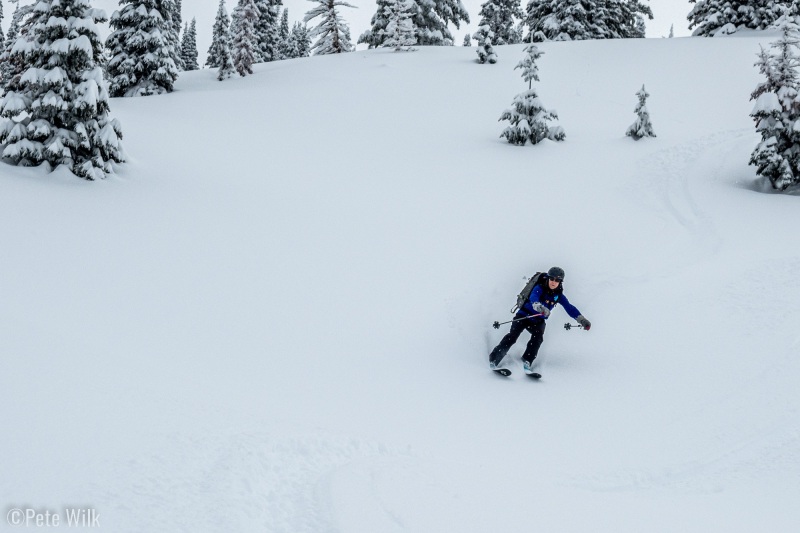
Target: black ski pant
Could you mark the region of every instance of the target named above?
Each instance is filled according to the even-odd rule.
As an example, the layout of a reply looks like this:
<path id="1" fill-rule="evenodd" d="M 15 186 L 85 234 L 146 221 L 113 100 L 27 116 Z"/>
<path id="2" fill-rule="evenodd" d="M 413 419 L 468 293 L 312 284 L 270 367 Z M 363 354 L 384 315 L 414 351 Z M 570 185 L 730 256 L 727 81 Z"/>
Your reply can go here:
<path id="1" fill-rule="evenodd" d="M 510 331 L 503 338 L 490 354 L 490 362 L 499 365 L 509 350 L 518 339 L 522 332 L 526 330 L 532 334 L 523 355 L 523 360 L 531 364 L 537 356 L 539 349 L 542 343 L 546 325 L 545 319 L 539 317 L 531 318 L 512 322 Z"/>

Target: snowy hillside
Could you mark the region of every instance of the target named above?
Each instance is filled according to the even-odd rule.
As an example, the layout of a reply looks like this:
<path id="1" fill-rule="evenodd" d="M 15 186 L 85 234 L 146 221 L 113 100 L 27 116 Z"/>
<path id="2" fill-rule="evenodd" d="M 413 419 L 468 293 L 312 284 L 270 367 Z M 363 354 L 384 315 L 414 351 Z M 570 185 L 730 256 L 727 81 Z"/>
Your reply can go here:
<path id="1" fill-rule="evenodd" d="M 211 70 L 183 74 L 172 95 L 111 101 L 130 160 L 115 177 L 91 184 L 63 174 L 0 165 L 0 310 L 2 427 L 0 497 L 10 522 L 16 509 L 63 515 L 68 507 L 95 510 L 102 530 L 118 532 L 524 532 L 785 532 L 797 530 L 800 465 L 799 247 L 797 196 L 762 191 L 747 160 L 758 139 L 749 116 L 758 44 L 768 45 L 775 33 L 717 39 L 663 39 L 543 44 L 538 89 L 545 106 L 557 110 L 567 141 L 518 148 L 501 141 L 499 115 L 526 86 L 515 67 L 523 46 L 497 47 L 497 65 L 477 65 L 474 48 L 425 48 L 406 55 L 380 50 L 259 65 L 254 76 L 217 83 Z M 561 309 L 552 315 L 539 358 L 541 382 L 489 373 L 486 354 L 507 330 L 491 329 L 493 320 L 507 320 L 524 275 L 555 265 L 566 269 L 565 294 L 594 323 L 591 332 L 562 329 L 568 317 Z M 643 83 L 657 138 L 637 142 L 625 137 Z M 516 371 L 526 335 L 508 355 Z"/>

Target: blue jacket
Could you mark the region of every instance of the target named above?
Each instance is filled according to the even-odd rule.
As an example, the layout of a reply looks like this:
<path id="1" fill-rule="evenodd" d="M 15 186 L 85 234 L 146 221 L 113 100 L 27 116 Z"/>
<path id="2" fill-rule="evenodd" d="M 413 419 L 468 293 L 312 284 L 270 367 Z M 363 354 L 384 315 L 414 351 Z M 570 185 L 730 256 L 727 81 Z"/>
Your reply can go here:
<path id="1" fill-rule="evenodd" d="M 552 291 L 544 288 L 543 283 L 535 286 L 530 295 L 529 299 L 517 313 L 518 316 L 533 315 L 538 313 L 532 307 L 534 303 L 539 302 L 552 311 L 557 304 L 561 304 L 570 317 L 576 318 L 581 314 L 579 310 L 569 302 L 566 296 L 560 290 Z"/>

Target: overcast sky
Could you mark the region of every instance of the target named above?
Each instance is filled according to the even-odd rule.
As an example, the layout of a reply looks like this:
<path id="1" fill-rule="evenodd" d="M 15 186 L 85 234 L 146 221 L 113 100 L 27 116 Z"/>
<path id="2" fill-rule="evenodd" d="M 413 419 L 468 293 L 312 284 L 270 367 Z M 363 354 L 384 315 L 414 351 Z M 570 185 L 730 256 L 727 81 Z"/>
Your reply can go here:
<path id="1" fill-rule="evenodd" d="M 647 37 L 665 37 L 669 35 L 670 26 L 674 24 L 674 33 L 676 37 L 689 36 L 687 16 L 693 5 L 686 0 L 644 0 L 644 4 L 650 4 L 654 14 L 654 19 L 647 22 Z M 201 62 L 205 57 L 211 42 L 212 27 L 220 0 L 182 0 L 182 13 L 184 20 L 197 19 L 198 46 Z M 370 28 L 370 21 L 378 6 L 374 0 L 348 0 L 357 9 L 341 8 L 341 13 L 350 25 L 352 40 L 357 41 L 359 35 Z M 456 40 L 456 45 L 461 45 L 465 33 L 471 33 L 477 28 L 479 8 L 486 0 L 461 0 L 470 15 L 471 23 L 458 29 L 451 25 L 450 29 Z M 306 0 L 284 0 L 284 4 L 289 10 L 290 24 L 301 19 L 316 3 Z M 94 7 L 105 9 L 109 17 L 119 6 L 118 0 L 91 0 Z M 5 17 L 2 23 L 3 30 L 7 31 L 14 5 L 7 0 L 3 0 Z M 239 0 L 226 0 L 229 15 Z M 108 26 L 102 28 L 104 36 L 108 34 Z M 528 0 L 522 0 L 523 10 Z M 33 0 L 22 0 L 23 5 Z"/>

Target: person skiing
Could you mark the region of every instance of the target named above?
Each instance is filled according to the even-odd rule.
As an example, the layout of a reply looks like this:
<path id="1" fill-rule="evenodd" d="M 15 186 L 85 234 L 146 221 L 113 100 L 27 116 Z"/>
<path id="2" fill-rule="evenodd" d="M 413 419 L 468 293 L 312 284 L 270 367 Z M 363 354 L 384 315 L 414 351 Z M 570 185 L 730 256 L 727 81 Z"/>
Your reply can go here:
<path id="1" fill-rule="evenodd" d="M 591 329 L 591 324 L 567 298 L 563 293 L 564 270 L 559 267 L 551 267 L 547 273 L 541 275 L 532 290 L 528 299 L 517 312 L 509 332 L 492 351 L 489 357 L 490 367 L 494 370 L 498 368 L 508 351 L 518 339 L 521 333 L 526 330 L 532 334 L 522 357 L 524 371 L 529 374 L 533 373 L 531 367 L 538 354 L 539 349 L 542 343 L 547 319 L 556 304 L 561 304 L 570 317 L 574 318 L 587 331 Z"/>

